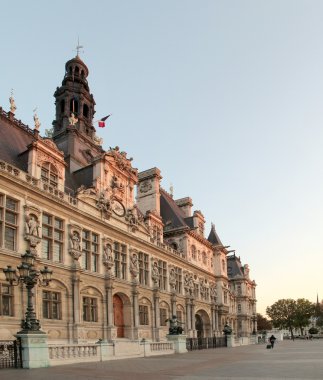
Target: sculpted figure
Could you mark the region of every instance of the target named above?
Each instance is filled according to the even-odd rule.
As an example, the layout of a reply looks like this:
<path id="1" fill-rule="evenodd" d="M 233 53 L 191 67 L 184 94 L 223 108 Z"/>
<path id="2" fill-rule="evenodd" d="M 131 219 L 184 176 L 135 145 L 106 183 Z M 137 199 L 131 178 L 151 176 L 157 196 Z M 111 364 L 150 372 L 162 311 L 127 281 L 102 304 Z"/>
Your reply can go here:
<path id="1" fill-rule="evenodd" d="M 27 234 L 39 237 L 39 224 L 36 218 L 32 215 L 28 215 L 27 217 L 26 215 L 26 230 Z"/>
<path id="2" fill-rule="evenodd" d="M 71 240 L 71 244 L 73 249 L 76 250 L 80 251 L 81 249 L 80 239 L 79 236 L 78 232 L 74 231 L 73 231 L 70 236 Z"/>
<path id="3" fill-rule="evenodd" d="M 160 275 L 159 277 L 159 272 L 158 265 L 157 261 L 155 261 L 152 266 L 152 278 L 155 283 L 157 283 L 159 279 Z"/>
<path id="4" fill-rule="evenodd" d="M 130 271 L 134 278 L 135 277 L 137 276 L 139 271 L 138 258 L 136 253 L 134 253 L 131 258 L 130 263 Z"/>

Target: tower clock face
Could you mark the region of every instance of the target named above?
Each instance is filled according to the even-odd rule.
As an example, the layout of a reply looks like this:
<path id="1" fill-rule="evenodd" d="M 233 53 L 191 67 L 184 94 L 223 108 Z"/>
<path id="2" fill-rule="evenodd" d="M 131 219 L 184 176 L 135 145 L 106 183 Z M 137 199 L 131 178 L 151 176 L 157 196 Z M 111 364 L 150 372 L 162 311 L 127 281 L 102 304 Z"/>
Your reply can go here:
<path id="1" fill-rule="evenodd" d="M 112 210 L 116 215 L 121 217 L 125 216 L 125 208 L 122 203 L 117 200 L 113 200 L 111 205 L 112 209 Z"/>

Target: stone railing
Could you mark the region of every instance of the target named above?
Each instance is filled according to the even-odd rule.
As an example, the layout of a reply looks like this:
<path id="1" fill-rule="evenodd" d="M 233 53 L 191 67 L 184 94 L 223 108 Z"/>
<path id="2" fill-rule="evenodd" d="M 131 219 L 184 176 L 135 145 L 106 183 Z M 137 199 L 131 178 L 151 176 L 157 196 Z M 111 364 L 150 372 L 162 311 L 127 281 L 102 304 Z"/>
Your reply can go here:
<path id="1" fill-rule="evenodd" d="M 172 351 L 174 350 L 173 343 L 169 342 L 151 342 L 150 345 L 150 350 L 151 352 L 162 351 Z"/>
<path id="2" fill-rule="evenodd" d="M 7 119 L 13 123 L 24 129 L 28 132 L 32 134 L 35 134 L 34 130 L 32 129 L 27 125 L 23 123 L 22 122 L 22 121 L 15 118 L 13 113 L 4 111 L 2 107 L 0 107 L 0 116 L 1 116 Z"/>
<path id="3" fill-rule="evenodd" d="M 72 359 L 73 361 L 76 359 L 81 359 L 82 361 L 85 359 L 99 359 L 99 347 L 95 344 L 88 344 L 84 345 L 77 345 L 49 346 L 49 360 L 68 360 Z"/>
<path id="4" fill-rule="evenodd" d="M 0 171 L 8 173 L 14 177 L 27 183 L 52 196 L 68 203 L 72 205 L 77 205 L 77 200 L 73 197 L 56 188 L 45 182 L 32 176 L 25 172 L 19 169 L 14 166 L 3 161 L 0 161 Z"/>

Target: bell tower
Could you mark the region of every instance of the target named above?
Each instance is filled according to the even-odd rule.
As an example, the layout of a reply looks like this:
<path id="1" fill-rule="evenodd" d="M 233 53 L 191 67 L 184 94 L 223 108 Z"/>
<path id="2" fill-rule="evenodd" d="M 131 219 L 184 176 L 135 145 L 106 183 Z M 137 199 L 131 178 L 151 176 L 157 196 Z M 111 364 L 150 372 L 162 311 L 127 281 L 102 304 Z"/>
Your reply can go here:
<path id="1" fill-rule="evenodd" d="M 90 91 L 87 79 L 89 72 L 88 68 L 78 55 L 65 63 L 65 74 L 60 88 L 58 86 L 54 94 L 56 109 L 56 118 L 53 122 L 53 138 L 59 149 L 63 151 L 72 171 L 76 170 L 89 164 L 93 158 L 98 156 L 102 151 L 99 140 L 96 136 L 94 126 L 92 125 L 95 112 L 95 103 L 94 98 Z"/>

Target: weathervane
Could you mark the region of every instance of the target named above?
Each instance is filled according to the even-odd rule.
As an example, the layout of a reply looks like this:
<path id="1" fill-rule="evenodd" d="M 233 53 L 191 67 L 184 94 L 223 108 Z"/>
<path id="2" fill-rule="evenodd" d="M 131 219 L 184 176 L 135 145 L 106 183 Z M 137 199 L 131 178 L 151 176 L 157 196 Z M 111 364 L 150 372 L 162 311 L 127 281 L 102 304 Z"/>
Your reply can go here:
<path id="1" fill-rule="evenodd" d="M 80 54 L 81 49 L 83 49 L 83 45 L 82 47 L 79 42 L 79 36 L 78 39 L 78 43 L 76 47 L 77 57 L 79 57 L 79 52 Z"/>

